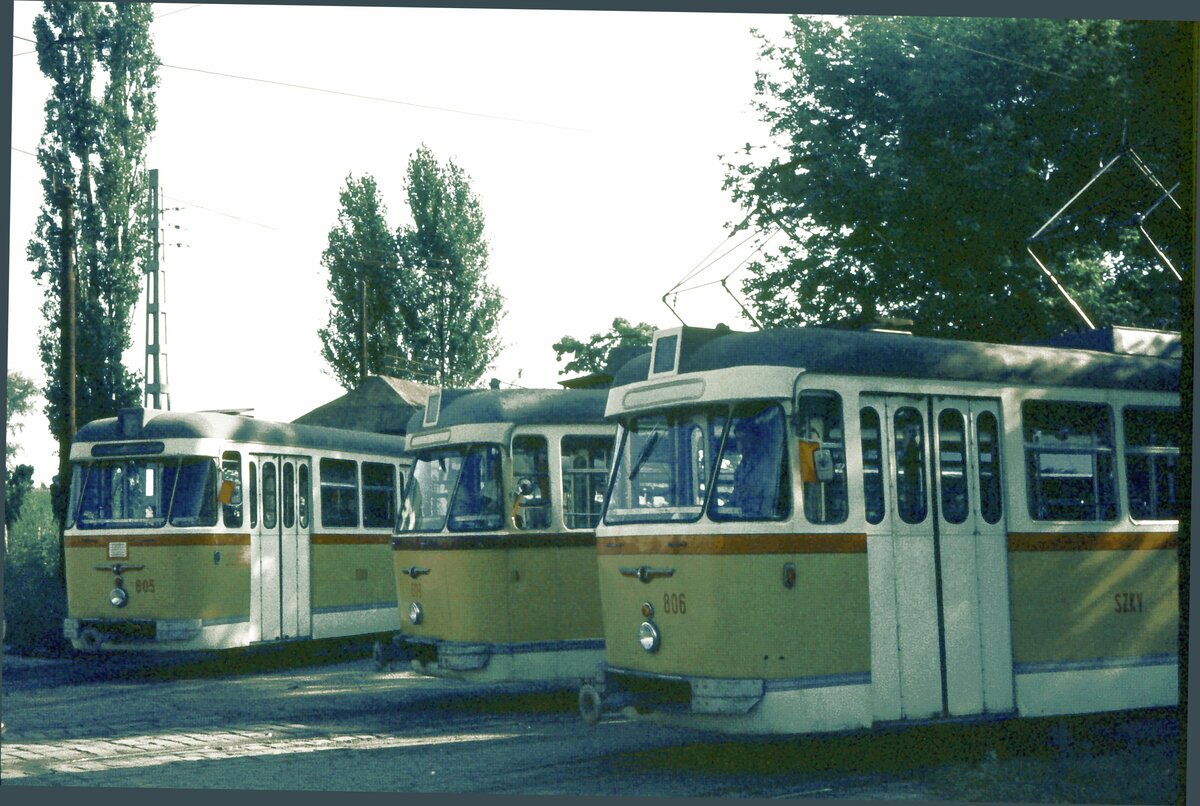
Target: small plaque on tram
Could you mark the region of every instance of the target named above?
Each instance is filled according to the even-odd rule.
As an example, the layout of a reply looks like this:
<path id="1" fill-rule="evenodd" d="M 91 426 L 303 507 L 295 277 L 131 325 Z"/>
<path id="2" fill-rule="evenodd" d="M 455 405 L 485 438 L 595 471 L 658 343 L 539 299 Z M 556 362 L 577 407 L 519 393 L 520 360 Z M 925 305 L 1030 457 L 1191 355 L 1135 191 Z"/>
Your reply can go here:
<path id="1" fill-rule="evenodd" d="M 112 541 L 108 543 L 108 559 L 128 559 L 128 544 L 124 541 Z"/>

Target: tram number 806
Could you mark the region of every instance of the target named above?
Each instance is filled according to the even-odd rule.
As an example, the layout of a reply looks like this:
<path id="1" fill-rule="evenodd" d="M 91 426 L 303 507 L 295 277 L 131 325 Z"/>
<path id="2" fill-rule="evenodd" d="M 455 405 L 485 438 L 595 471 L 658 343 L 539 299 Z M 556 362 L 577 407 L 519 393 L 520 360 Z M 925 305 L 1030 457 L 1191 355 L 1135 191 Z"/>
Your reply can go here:
<path id="1" fill-rule="evenodd" d="M 685 594 L 665 593 L 663 595 L 662 609 L 664 613 L 682 615 L 686 613 L 686 605 Z"/>

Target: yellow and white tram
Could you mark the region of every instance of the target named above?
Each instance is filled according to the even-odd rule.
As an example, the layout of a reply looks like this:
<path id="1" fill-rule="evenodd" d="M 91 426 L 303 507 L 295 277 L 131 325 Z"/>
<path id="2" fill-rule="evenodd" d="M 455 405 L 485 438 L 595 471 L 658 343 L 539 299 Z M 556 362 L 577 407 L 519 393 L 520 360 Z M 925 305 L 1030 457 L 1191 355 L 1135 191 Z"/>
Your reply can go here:
<path id="1" fill-rule="evenodd" d="M 414 463 L 392 543 L 402 632 L 395 639 L 396 655 L 427 674 L 479 681 L 521 680 L 577 682 L 597 675 L 604 662 L 594 532 L 611 463 L 615 427 L 604 421 L 604 390 L 443 390 L 430 396 L 425 413 L 414 414 L 406 439 Z"/>
<path id="2" fill-rule="evenodd" d="M 90 650 L 168 650 L 223 649 L 272 642 L 392 633 L 396 624 L 395 583 L 389 553 L 390 536 L 407 461 L 402 437 L 266 421 L 238 415 L 128 409 L 80 428 L 71 448 L 73 474 L 65 546 L 68 606 L 63 632 L 76 648 Z"/>
<path id="3" fill-rule="evenodd" d="M 660 719 L 733 732 L 816 732 L 912 720 L 1065 714 L 1172 705 L 1178 702 L 1178 523 L 1184 483 L 1177 472 L 1185 417 L 1180 408 L 1179 334 L 1112 329 L 1105 349 L 1008 346 L 816 327 L 751 333 L 681 328 L 657 332 L 652 353 L 624 365 L 608 394 L 607 415 L 618 422 L 618 453 L 596 536 L 608 671 L 580 691 L 580 711 L 588 722 L 623 703 Z"/>

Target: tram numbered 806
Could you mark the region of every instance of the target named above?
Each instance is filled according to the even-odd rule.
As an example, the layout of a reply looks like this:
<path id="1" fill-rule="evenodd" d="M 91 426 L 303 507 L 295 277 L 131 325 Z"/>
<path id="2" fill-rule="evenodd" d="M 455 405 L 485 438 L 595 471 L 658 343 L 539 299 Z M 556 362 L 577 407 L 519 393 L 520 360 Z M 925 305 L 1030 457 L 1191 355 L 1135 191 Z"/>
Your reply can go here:
<path id="1" fill-rule="evenodd" d="M 1113 329 L 1106 349 L 1013 346 L 939 340 L 897 333 L 810 328 L 745 333 L 684 327 L 656 333 L 652 352 L 623 366 L 609 391 L 606 414 L 618 423 L 618 451 L 596 539 L 608 669 L 580 689 L 580 713 L 594 723 L 606 709 L 628 706 L 662 721 L 733 732 L 788 733 L 835 731 L 903 721 L 1080 713 L 1172 705 L 1178 702 L 1178 521 L 1182 499 L 1179 457 L 1185 419 L 1179 403 L 1179 334 Z"/>
<path id="2" fill-rule="evenodd" d="M 588 389 L 546 390 L 442 390 L 429 398 L 425 412 L 412 416 L 406 441 L 414 461 L 392 543 L 401 629 L 394 642 L 395 655 L 423 673 L 475 681 L 521 680 L 573 684 L 598 675 L 603 655 L 594 531 L 611 462 L 616 427 L 604 421 L 605 391 Z"/>
<path id="3" fill-rule="evenodd" d="M 93 651 L 224 649 L 283 641 L 391 634 L 395 624 L 395 585 L 388 545 L 398 497 L 408 465 L 402 437 L 331 428 L 271 422 L 238 415 L 129 409 L 80 428 L 70 449 L 73 474 L 65 540 L 68 616 L 64 621 L 65 637 L 78 649 Z"/>

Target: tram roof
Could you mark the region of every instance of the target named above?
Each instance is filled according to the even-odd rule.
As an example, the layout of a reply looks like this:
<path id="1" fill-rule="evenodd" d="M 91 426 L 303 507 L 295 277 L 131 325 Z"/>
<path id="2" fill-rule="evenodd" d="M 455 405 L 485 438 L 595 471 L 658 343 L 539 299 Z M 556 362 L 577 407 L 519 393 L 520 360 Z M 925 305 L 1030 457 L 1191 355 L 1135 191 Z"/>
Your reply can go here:
<path id="1" fill-rule="evenodd" d="M 1008 385 L 1113 388 L 1179 392 L 1181 363 L 1178 356 L 1165 358 L 1074 348 L 1011 345 L 942 339 L 876 331 L 857 331 L 823 327 L 803 327 L 750 332 L 717 331 L 683 327 L 678 365 L 678 375 L 750 365 L 795 367 L 818 373 L 958 381 L 976 381 Z M 648 380 L 651 355 L 641 355 L 628 362 L 617 372 L 612 385 L 617 387 Z"/>
<path id="2" fill-rule="evenodd" d="M 260 420 L 252 417 L 210 412 L 160 412 L 142 409 L 126 409 L 117 417 L 101 419 L 87 424 L 77 432 L 74 442 L 98 442 L 212 438 L 264 444 L 340 451 L 397 454 L 404 450 L 403 437 L 354 430 Z M 122 426 L 121 417 L 130 417 L 130 425 Z"/>
<path id="3" fill-rule="evenodd" d="M 512 423 L 518 425 L 534 425 L 605 424 L 604 414 L 607 398 L 607 389 L 506 389 L 502 390 L 442 389 L 441 402 L 436 424 L 428 426 L 424 424 L 425 410 L 414 414 L 408 423 L 408 434 L 413 434 L 458 425 L 498 423 Z"/>

